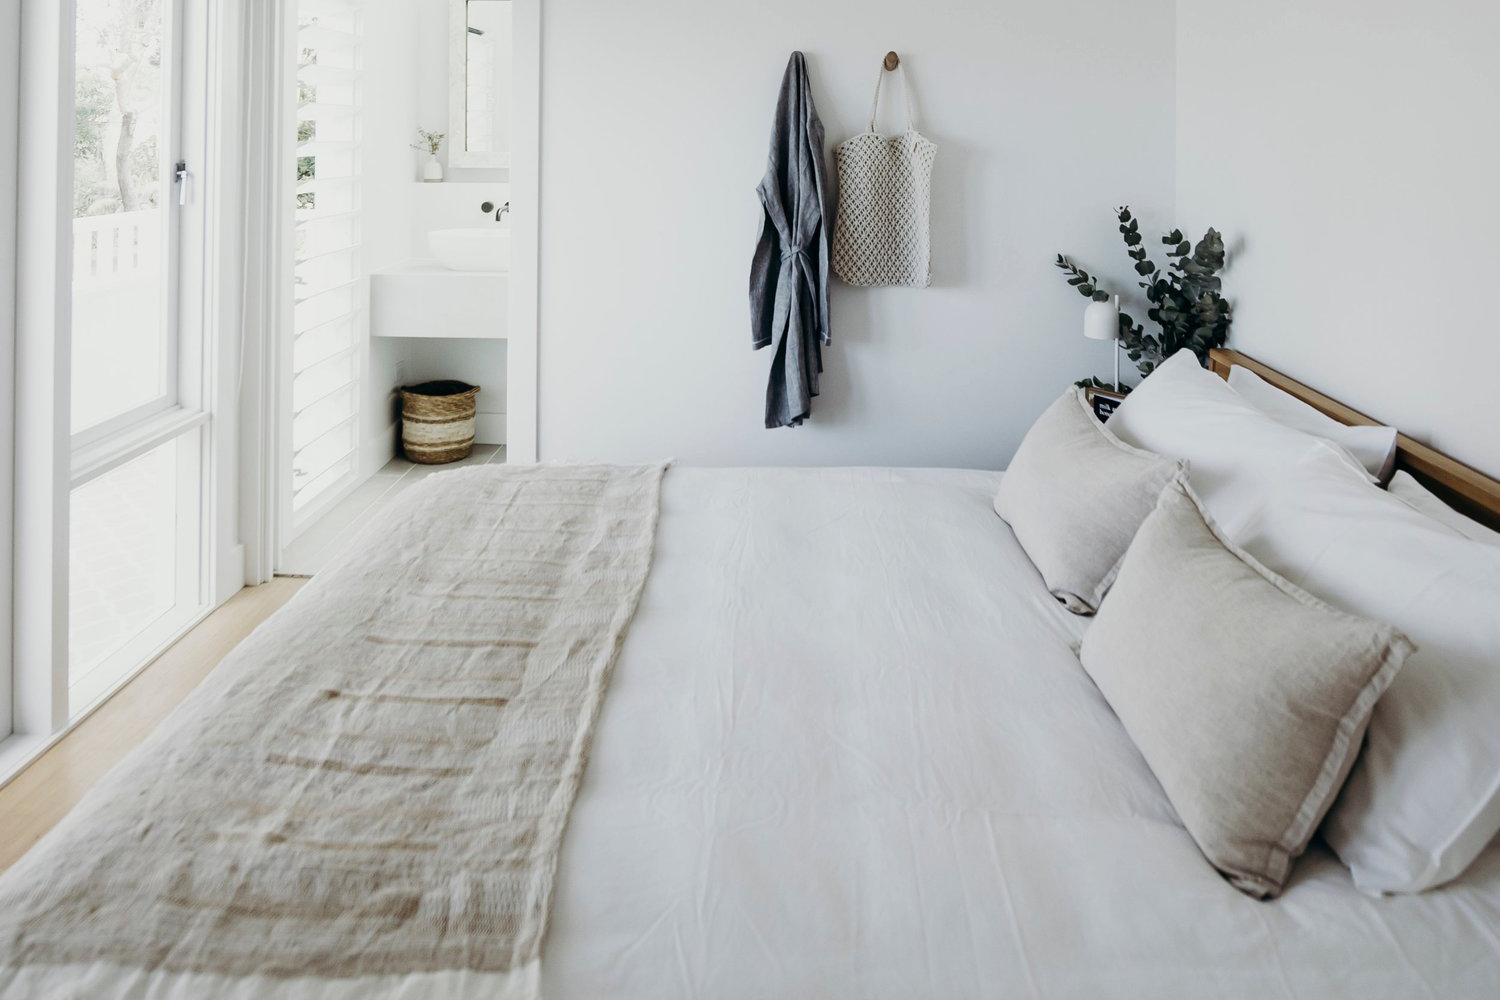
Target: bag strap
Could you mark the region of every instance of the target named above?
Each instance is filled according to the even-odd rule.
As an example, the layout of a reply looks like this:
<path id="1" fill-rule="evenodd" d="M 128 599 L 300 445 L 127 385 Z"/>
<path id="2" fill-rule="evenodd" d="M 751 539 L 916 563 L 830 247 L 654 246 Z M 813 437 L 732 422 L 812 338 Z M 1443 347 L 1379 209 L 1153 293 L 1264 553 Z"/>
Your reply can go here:
<path id="1" fill-rule="evenodd" d="M 904 64 L 897 67 L 896 72 L 901 75 L 902 87 L 906 103 L 908 119 L 908 131 L 916 131 L 916 125 L 910 87 L 905 74 Z M 887 71 L 882 63 L 875 90 L 870 114 L 868 131 L 872 133 L 876 132 L 876 123 L 880 98 L 881 86 Z"/>

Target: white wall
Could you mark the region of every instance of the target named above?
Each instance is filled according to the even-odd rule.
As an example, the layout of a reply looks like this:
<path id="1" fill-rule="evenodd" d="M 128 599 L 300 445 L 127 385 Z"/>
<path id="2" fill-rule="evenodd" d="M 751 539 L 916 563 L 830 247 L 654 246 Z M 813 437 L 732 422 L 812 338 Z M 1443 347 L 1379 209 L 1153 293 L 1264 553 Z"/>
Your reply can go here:
<path id="1" fill-rule="evenodd" d="M 417 155 L 407 148 L 415 140 L 418 120 L 418 83 L 423 71 L 414 41 L 419 35 L 424 12 L 408 0 L 367 0 L 364 9 L 362 56 L 366 67 L 362 124 L 362 261 L 366 274 L 413 257 L 411 242 Z M 395 454 L 398 432 L 395 387 L 403 380 L 404 342 L 383 338 L 369 338 L 362 419 L 361 475 L 376 473 Z"/>
<path id="2" fill-rule="evenodd" d="M 506 342 L 502 340 L 468 339 L 432 339 L 413 341 L 406 363 L 406 383 L 413 384 L 431 380 L 458 379 L 482 387 L 476 402 L 476 444 L 506 444 Z"/>
<path id="3" fill-rule="evenodd" d="M 702 463 L 1003 466 L 1036 414 L 1073 379 L 1110 371 L 1109 348 L 1081 337 L 1082 301 L 1051 266 L 1053 254 L 1064 250 L 1134 289 L 1110 208 L 1129 202 L 1151 227 L 1170 228 L 1173 185 L 1174 4 L 1168 0 L 1118 4 L 964 0 L 729 4 L 687 0 L 578 0 L 543 8 L 540 438 L 542 458 L 636 460 L 666 456 Z M 750 350 L 747 279 L 758 222 L 754 189 L 763 171 L 779 82 L 791 50 L 806 51 L 818 108 L 831 145 L 863 129 L 881 56 L 893 46 L 905 56 L 924 130 L 939 146 L 934 188 L 934 287 L 927 289 L 836 290 L 823 390 L 808 424 L 796 430 L 762 428 L 769 353 Z M 882 116 L 888 128 L 898 122 L 893 101 Z"/>
<path id="4" fill-rule="evenodd" d="M 425 380 L 455 378 L 479 385 L 476 439 L 480 443 L 504 443 L 506 423 L 506 349 L 502 342 L 434 340 L 409 342 L 406 346 L 405 380 L 409 384 Z M 509 200 L 508 170 L 499 169 L 454 168 L 447 165 L 451 147 L 451 136 L 440 157 L 445 167 L 445 184 L 438 190 L 418 189 L 410 256 L 431 257 L 424 234 L 434 228 L 481 225 L 487 221 L 477 209 L 486 200 L 498 205 Z M 416 0 L 418 27 L 413 36 L 417 52 L 417 116 L 420 126 L 446 132 L 449 127 L 449 0 Z"/>
<path id="5" fill-rule="evenodd" d="M 1500 440 L 1488 388 L 1500 366 L 1500 335 L 1494 277 L 1500 270 L 1500 5 L 1491 0 L 1462 0 L 1436 5 L 1363 0 L 1264 0 L 1251 4 L 1220 0 L 1193 0 L 1178 6 L 1178 214 L 1196 229 L 1211 224 L 1224 230 L 1233 256 L 1225 280 L 1237 306 L 1230 344 L 1493 475 L 1500 474 Z"/>

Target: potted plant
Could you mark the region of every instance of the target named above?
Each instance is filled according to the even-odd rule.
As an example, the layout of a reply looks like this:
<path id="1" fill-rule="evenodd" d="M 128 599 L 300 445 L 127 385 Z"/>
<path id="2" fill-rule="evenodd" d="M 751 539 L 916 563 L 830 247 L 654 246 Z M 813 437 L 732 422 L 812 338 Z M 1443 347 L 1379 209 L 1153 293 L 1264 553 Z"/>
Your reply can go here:
<path id="1" fill-rule="evenodd" d="M 1221 295 L 1222 283 L 1218 275 L 1226 263 L 1222 235 L 1211 227 L 1195 246 L 1177 228 L 1162 237 L 1169 263 L 1165 271 L 1148 258 L 1137 221 L 1126 206 L 1116 210 L 1119 229 L 1148 303 L 1147 318 L 1159 327 L 1159 333 L 1149 333 L 1127 313 L 1119 313 L 1120 343 L 1143 376 L 1149 374 L 1161 361 L 1183 348 L 1191 348 L 1203 362 L 1211 349 L 1225 344 L 1232 318 L 1232 305 Z M 1095 276 L 1077 266 L 1068 256 L 1059 253 L 1054 264 L 1068 274 L 1067 283 L 1091 301 L 1106 302 L 1110 296 Z M 1106 387 L 1099 379 L 1080 381 L 1079 385 Z"/>
<path id="2" fill-rule="evenodd" d="M 446 133 L 431 131 L 419 127 L 418 132 L 421 142 L 411 145 L 412 149 L 420 152 L 424 151 L 429 154 L 429 158 L 424 167 L 423 176 L 424 182 L 436 183 L 443 181 L 443 169 L 438 157 L 442 144 L 446 137 Z"/>

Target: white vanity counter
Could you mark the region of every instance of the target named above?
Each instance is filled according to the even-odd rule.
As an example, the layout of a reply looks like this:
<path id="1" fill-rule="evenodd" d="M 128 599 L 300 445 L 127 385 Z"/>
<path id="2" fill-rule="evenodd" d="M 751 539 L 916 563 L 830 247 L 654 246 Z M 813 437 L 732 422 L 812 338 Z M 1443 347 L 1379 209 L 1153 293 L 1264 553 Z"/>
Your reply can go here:
<path id="1" fill-rule="evenodd" d="M 509 286 L 507 271 L 454 271 L 433 260 L 415 259 L 370 273 L 370 333 L 377 337 L 478 339 L 506 340 Z"/>

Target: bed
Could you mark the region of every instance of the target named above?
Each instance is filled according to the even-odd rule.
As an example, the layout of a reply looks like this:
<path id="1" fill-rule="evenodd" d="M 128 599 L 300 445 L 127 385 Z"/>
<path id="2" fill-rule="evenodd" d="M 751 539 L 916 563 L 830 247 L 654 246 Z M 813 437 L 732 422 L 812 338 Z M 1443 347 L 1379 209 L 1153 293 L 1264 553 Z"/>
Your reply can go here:
<path id="1" fill-rule="evenodd" d="M 35 962 L 34 940 L 0 917 L 0 996 L 501 996 L 505 990 L 551 998 L 782 997 L 1492 997 L 1500 990 L 1500 846 L 1492 845 L 1457 883 L 1424 894 L 1378 899 L 1356 892 L 1339 860 L 1315 844 L 1278 900 L 1258 903 L 1232 888 L 1204 860 L 1128 735 L 1077 659 L 1088 621 L 1061 608 L 992 506 L 1001 472 L 891 469 L 673 469 L 664 475 L 649 574 L 611 674 L 558 857 L 543 962 L 523 983 L 455 969 L 438 976 L 332 974 L 319 981 L 274 975 L 200 978 L 153 970 L 159 954 L 87 964 Z M 380 568 L 356 548 L 277 617 L 314 626 L 331 593 Z M 33 873 L 68 862 L 92 808 L 88 802 L 23 861 Z M 457 484 L 505 474 L 488 469 L 432 477 L 403 500 L 415 523 Z M 1469 471 L 1446 485 L 1492 515 L 1496 483 Z M 141 753 L 192 753 L 162 736 Z M 0 901 L 30 884 L 10 876 L 0 882 Z M 140 753 L 107 780 L 118 784 L 140 767 Z"/>
<path id="2" fill-rule="evenodd" d="M 674 469 L 666 479 L 656 562 L 600 720 L 595 751 L 564 847 L 543 980 L 545 997 L 1266 997 L 1491 996 L 1500 974 L 1500 851 L 1492 849 L 1460 887 L 1376 902 L 1355 892 L 1338 861 L 1320 849 L 1299 863 L 1292 887 L 1273 904 L 1246 899 L 1203 862 L 1137 751 L 1073 653 L 1087 622 L 1054 602 L 1009 532 L 996 532 L 991 504 L 999 474 L 955 471 Z"/>

